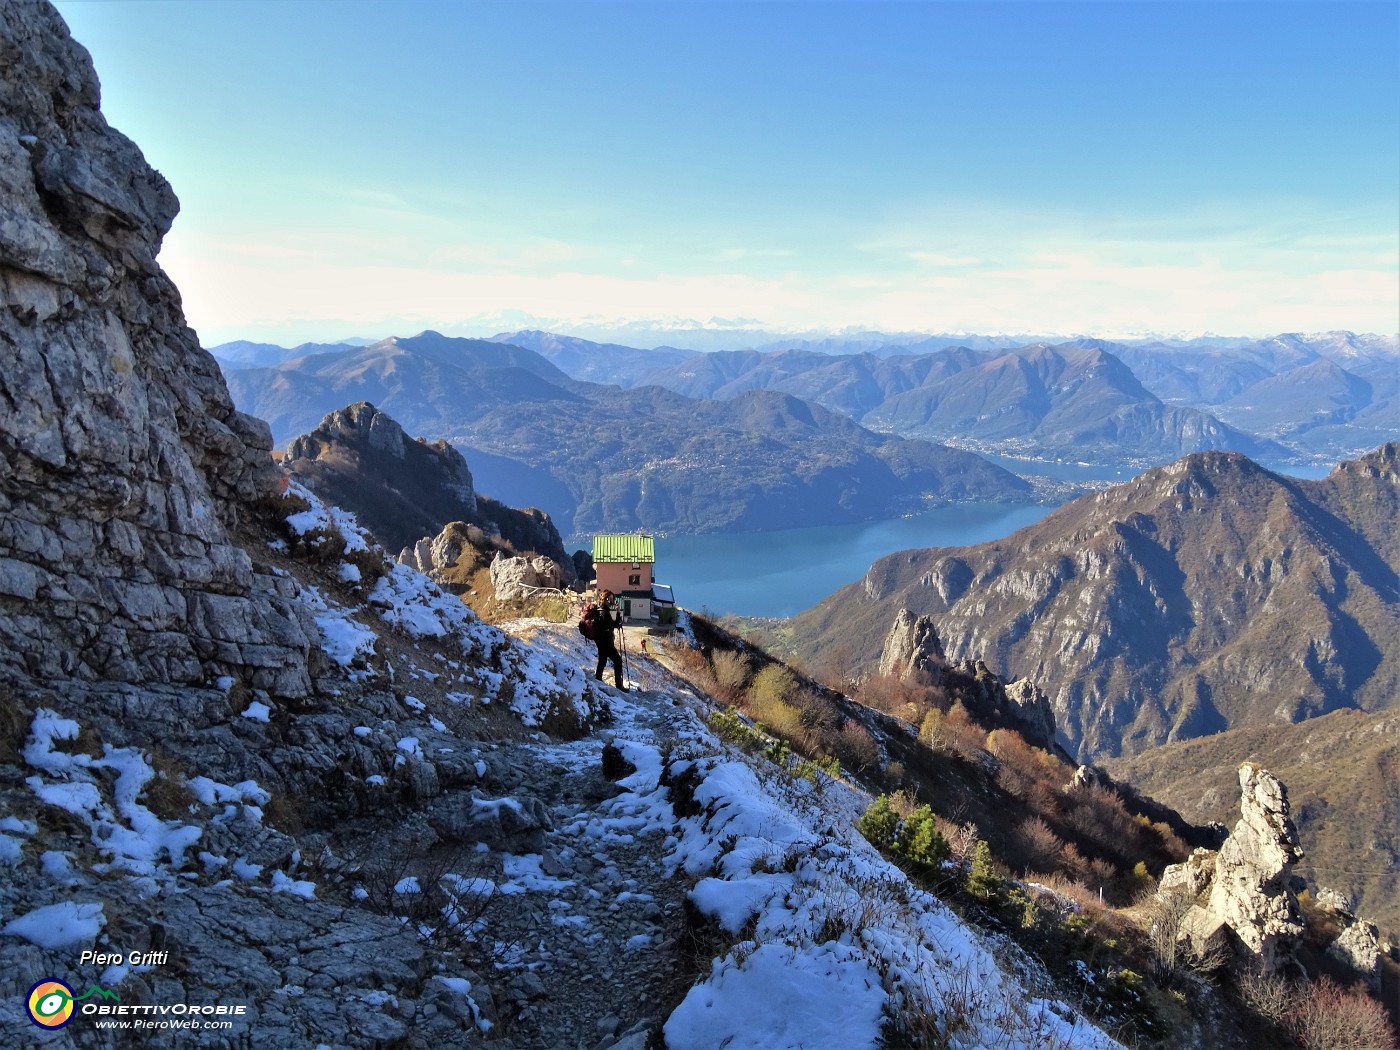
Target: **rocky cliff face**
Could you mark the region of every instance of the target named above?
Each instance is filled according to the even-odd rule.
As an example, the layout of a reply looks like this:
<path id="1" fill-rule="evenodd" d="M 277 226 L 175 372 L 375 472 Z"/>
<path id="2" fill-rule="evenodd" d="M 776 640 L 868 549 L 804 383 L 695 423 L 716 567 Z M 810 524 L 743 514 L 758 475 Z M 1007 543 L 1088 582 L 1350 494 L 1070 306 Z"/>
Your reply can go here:
<path id="1" fill-rule="evenodd" d="M 277 491 L 267 426 L 235 410 L 215 364 L 183 321 L 179 294 L 154 259 L 179 205 L 169 185 L 99 113 L 99 86 L 89 57 L 47 4 L 10 2 L 0 3 L 0 404 L 0 611 L 0 678 L 23 681 L 65 679 L 200 683 L 231 674 L 280 696 L 305 695 L 315 627 L 293 598 L 295 586 L 260 571 L 230 536 L 246 512 Z"/>
<path id="2" fill-rule="evenodd" d="M 363 400 L 328 414 L 316 428 L 289 441 L 283 461 L 285 471 L 325 499 L 354 513 L 387 550 L 405 551 L 405 559 L 427 573 L 450 569 L 460 557 L 468 526 L 477 526 L 487 535 L 476 546 L 507 545 L 517 551 L 538 553 L 557 562 L 564 577 L 572 579 L 572 563 L 565 554 L 561 537 L 548 515 L 534 508 L 515 509 L 477 493 L 466 459 L 448 441 L 411 438 L 391 416 Z M 445 561 L 441 552 L 455 544 L 455 553 Z"/>
<path id="3" fill-rule="evenodd" d="M 797 619 L 800 650 L 806 656 L 854 636 L 873 644 L 902 607 L 934 618 L 953 662 L 977 656 L 1009 674 L 1038 682 L 1051 696 L 1060 732 L 1083 761 L 1124 754 L 1237 726 L 1293 723 L 1347 706 L 1372 711 L 1393 706 L 1400 686 L 1400 548 L 1393 525 L 1400 513 L 1400 444 L 1391 443 L 1317 481 L 1298 481 L 1268 472 L 1239 455 L 1214 453 L 1192 456 L 1071 504 L 1005 540 L 970 547 L 901 553 L 876 562 L 863 579 Z"/>

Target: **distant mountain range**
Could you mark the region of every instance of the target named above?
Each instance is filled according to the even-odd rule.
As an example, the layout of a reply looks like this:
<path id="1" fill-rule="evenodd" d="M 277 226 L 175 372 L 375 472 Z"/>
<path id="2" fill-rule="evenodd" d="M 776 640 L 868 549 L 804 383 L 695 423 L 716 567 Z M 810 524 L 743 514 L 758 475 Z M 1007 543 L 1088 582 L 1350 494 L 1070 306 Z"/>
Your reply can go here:
<path id="1" fill-rule="evenodd" d="M 1372 711 L 1400 704 L 1400 474 L 1400 443 L 1391 443 L 1317 481 L 1301 481 L 1270 473 L 1239 454 L 1199 453 L 1097 494 L 1084 496 L 1004 540 L 972 546 L 902 552 L 877 561 L 863 578 L 795 619 L 791 630 L 799 654 L 809 659 L 846 647 L 852 667 L 872 669 L 884 634 L 902 608 L 932 616 L 951 659 L 979 656 L 1009 676 L 1031 678 L 1049 693 L 1064 744 L 1084 761 L 1139 752 L 1166 742 L 1209 735 L 1230 728 L 1294 723 L 1344 707 Z"/>
<path id="2" fill-rule="evenodd" d="M 288 360 L 315 354 L 339 352 L 346 349 L 366 345 L 373 340 L 352 339 L 329 343 L 304 343 L 292 348 L 286 348 L 273 344 L 253 342 L 242 340 L 222 344 L 213 350 L 215 358 L 225 370 L 234 369 L 274 366 Z"/>
<path id="3" fill-rule="evenodd" d="M 566 535 L 641 529 L 659 532 L 756 531 L 802 524 L 829 524 L 897 515 L 935 500 L 1028 500 L 1032 490 L 1025 481 L 977 456 L 926 442 L 870 432 L 843 416 L 775 391 L 753 391 L 728 401 L 700 400 L 652 386 L 627 389 L 574 380 L 533 350 L 492 341 L 450 338 L 431 333 L 293 358 L 274 367 L 227 370 L 228 385 L 239 407 L 268 421 L 278 444 L 314 428 L 324 416 L 354 402 L 369 401 L 413 433 L 450 440 L 466 454 L 477 488 L 510 505 L 538 506 L 550 513 Z"/>
<path id="4" fill-rule="evenodd" d="M 1256 341 L 1219 339 L 1122 343 L 1094 339 L 1025 343 L 976 336 L 955 344 L 949 336 L 885 338 L 878 333 L 762 344 L 756 348 L 703 354 L 666 347 L 650 350 L 599 344 L 533 330 L 492 337 L 536 350 L 573 376 L 628 386 L 656 384 L 695 397 L 730 397 L 751 389 L 779 390 L 822 405 L 877 430 L 956 444 L 976 451 L 1039 459 L 1081 461 L 1140 467 L 1159 464 L 1194 451 L 1233 450 L 1277 464 L 1300 456 L 1336 458 L 1360 453 L 1400 433 L 1400 344 L 1394 336 L 1367 336 L 1344 332 L 1278 336 Z"/>
<path id="5" fill-rule="evenodd" d="M 693 398 L 727 398 L 752 390 L 774 390 L 814 402 L 877 431 L 950 443 L 969 450 L 1024 459 L 1081 462 L 1140 468 L 1160 464 L 1195 451 L 1234 450 L 1271 465 L 1306 458 L 1332 460 L 1361 453 L 1400 433 L 1400 338 L 1344 332 L 1281 335 L 1259 340 L 1210 337 L 1116 342 L 1088 337 L 1059 342 L 1027 337 L 864 332 L 779 338 L 735 323 L 707 327 L 641 328 L 632 333 L 673 340 L 650 349 L 532 329 L 494 335 L 490 341 L 531 349 L 571 378 L 632 388 L 655 384 Z M 312 354 L 344 350 L 351 342 L 286 348 L 236 342 L 212 349 L 229 370 L 275 365 Z"/>

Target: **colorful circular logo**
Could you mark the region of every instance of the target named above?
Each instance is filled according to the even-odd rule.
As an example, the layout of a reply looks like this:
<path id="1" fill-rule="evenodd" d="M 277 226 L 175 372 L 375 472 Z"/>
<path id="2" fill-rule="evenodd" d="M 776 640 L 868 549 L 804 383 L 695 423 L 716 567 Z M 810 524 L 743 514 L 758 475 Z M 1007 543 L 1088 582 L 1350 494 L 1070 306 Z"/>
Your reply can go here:
<path id="1" fill-rule="evenodd" d="M 74 1013 L 74 997 L 72 989 L 63 982 L 56 979 L 49 978 L 40 981 L 31 988 L 27 1001 L 27 1010 L 32 1023 L 45 1029 L 55 1029 L 63 1027 L 71 1021 Z"/>

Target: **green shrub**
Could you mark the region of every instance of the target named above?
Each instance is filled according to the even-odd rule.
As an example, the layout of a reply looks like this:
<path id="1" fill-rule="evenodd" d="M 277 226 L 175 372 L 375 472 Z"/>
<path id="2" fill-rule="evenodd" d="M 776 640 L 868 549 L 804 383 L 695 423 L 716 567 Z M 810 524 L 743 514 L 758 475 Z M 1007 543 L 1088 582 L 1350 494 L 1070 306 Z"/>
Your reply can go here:
<path id="1" fill-rule="evenodd" d="M 883 852 L 892 850 L 896 843 L 900 821 L 891 804 L 888 795 L 881 794 L 868 808 L 857 823 L 857 830 L 873 845 Z"/>
<path id="2" fill-rule="evenodd" d="M 925 876 L 931 875 L 942 866 L 951 854 L 950 847 L 939 830 L 932 809 L 926 804 L 919 807 L 907 820 L 899 834 L 898 856 L 912 868 L 915 873 Z"/>
<path id="3" fill-rule="evenodd" d="M 973 855 L 971 866 L 966 881 L 967 892 L 976 899 L 991 904 L 1000 903 L 1003 891 L 1003 879 L 995 869 L 990 847 L 985 840 L 979 840 Z"/>
<path id="4" fill-rule="evenodd" d="M 756 735 L 753 729 L 748 725 L 735 707 L 731 704 L 723 711 L 712 711 L 708 719 L 710 726 L 725 740 L 736 745 L 743 745 L 754 740 Z"/>
<path id="5" fill-rule="evenodd" d="M 788 742 L 780 737 L 772 742 L 765 751 L 766 756 L 773 762 L 781 768 L 786 769 L 791 752 Z"/>

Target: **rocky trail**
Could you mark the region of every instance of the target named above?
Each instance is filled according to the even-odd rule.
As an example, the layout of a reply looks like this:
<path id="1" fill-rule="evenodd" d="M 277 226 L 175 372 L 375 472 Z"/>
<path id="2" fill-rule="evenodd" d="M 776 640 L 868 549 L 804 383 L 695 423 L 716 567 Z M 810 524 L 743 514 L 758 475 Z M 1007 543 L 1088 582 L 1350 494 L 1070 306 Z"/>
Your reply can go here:
<path id="1" fill-rule="evenodd" d="M 627 755 L 639 745 L 668 752 L 697 733 L 699 698 L 638 647 L 641 632 L 633 631 L 628 658 L 628 693 L 604 686 L 612 716 L 606 729 L 574 741 L 502 741 L 483 750 L 482 795 L 494 795 L 511 813 L 506 822 L 521 852 L 503 854 L 494 899 L 482 902 L 481 949 L 497 970 L 493 1047 L 523 1050 L 642 1050 L 708 960 L 694 961 L 685 950 L 688 935 L 683 903 L 691 881 L 668 870 L 665 808 L 655 797 L 657 770 L 639 772 Z M 525 639 L 575 654 L 586 669 L 592 646 L 574 644 L 558 626 L 526 621 L 506 628 Z"/>

